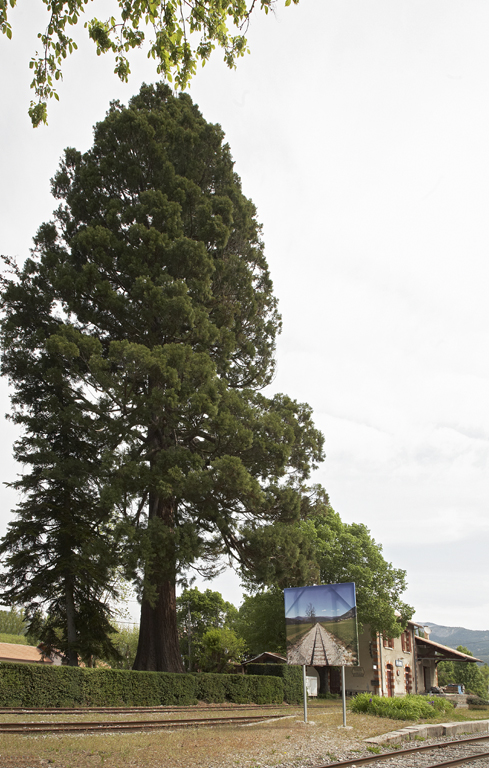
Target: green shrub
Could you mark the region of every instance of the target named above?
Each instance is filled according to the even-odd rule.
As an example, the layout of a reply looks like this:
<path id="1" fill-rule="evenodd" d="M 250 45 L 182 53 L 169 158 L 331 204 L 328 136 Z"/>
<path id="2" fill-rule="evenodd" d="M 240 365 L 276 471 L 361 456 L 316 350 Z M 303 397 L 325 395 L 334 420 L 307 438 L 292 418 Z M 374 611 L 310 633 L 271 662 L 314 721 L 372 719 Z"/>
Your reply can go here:
<path id="1" fill-rule="evenodd" d="M 342 695 L 329 692 L 323 694 L 319 693 L 317 695 L 317 699 L 330 700 L 336 700 L 342 697 L 340 696 Z"/>
<path id="2" fill-rule="evenodd" d="M 453 704 L 444 698 L 436 697 L 412 695 L 396 698 L 385 698 L 364 693 L 358 695 L 350 702 L 349 707 L 352 712 L 372 714 L 381 717 L 404 720 L 413 720 L 434 718 L 440 714 L 453 711 Z"/>
<path id="3" fill-rule="evenodd" d="M 468 697 L 467 698 L 467 702 L 469 706 L 485 707 L 489 706 L 489 700 L 482 698 L 478 696 L 470 696 Z"/>
<path id="4" fill-rule="evenodd" d="M 179 674 L 98 668 L 94 669 L 2 662 L 0 666 L 0 707 L 20 706 L 34 707 L 107 706 L 125 706 L 189 705 L 201 700 L 217 703 L 228 701 L 239 703 L 280 704 L 284 698 L 284 682 L 276 677 L 258 677 L 245 675 L 197 674 Z"/>
<path id="5" fill-rule="evenodd" d="M 294 704 L 300 702 L 303 698 L 302 668 L 297 666 L 278 664 L 249 664 L 245 666 L 247 675 L 262 675 L 273 676 L 282 678 L 283 682 L 284 699 L 287 703 Z"/>

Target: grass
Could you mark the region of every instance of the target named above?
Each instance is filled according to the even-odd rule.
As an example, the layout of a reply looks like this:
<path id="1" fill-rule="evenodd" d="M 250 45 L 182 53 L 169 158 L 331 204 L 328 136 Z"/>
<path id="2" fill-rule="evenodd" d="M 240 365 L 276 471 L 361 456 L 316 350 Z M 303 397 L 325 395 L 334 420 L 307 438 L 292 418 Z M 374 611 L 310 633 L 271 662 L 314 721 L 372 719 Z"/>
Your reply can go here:
<path id="1" fill-rule="evenodd" d="M 301 707 L 289 707 L 287 713 L 294 717 L 248 726 L 218 726 L 204 729 L 192 728 L 182 730 L 146 733 L 41 735 L 29 737 L 10 734 L 0 736 L 0 768 L 125 768 L 238 768 L 257 766 L 270 768 L 304 762 L 307 750 L 311 749 L 311 764 L 317 765 L 332 760 L 334 754 L 369 754 L 364 739 L 402 728 L 405 724 L 404 720 L 379 717 L 363 713 L 346 715 L 351 730 L 342 730 L 342 707 L 340 701 L 310 701 L 309 706 L 310 719 L 316 724 L 304 727 Z M 9 722 L 77 720 L 111 720 L 134 719 L 134 715 L 88 713 L 81 715 L 40 715 L 25 716 L 1 715 L 0 720 Z M 485 713 L 456 709 L 449 715 L 443 714 L 438 718 L 440 722 L 482 719 L 489 716 L 489 710 Z M 193 713 L 183 712 L 167 716 L 189 718 Z M 141 719 L 154 719 L 161 715 L 145 713 Z M 196 706 L 193 716 L 200 717 L 203 713 Z M 273 718 L 273 710 L 268 710 L 266 714 Z"/>
<path id="2" fill-rule="evenodd" d="M 356 639 L 357 639 L 356 622 L 354 618 L 350 618 L 345 620 L 337 622 L 321 622 L 321 624 L 324 628 L 343 642 L 348 647 L 356 650 L 357 646 Z"/>
<path id="3" fill-rule="evenodd" d="M 270 768 L 302 762 L 310 749 L 314 764 L 328 762 L 327 753 L 338 754 L 355 747 L 358 753 L 367 754 L 363 739 L 384 732 L 386 722 L 367 716 L 356 716 L 354 731 L 342 731 L 342 708 L 339 702 L 325 702 L 323 707 L 316 705 L 310 718 L 316 724 L 305 727 L 301 708 L 290 707 L 291 718 L 247 726 L 219 726 L 213 728 L 143 733 L 76 735 L 72 734 L 25 737 L 11 734 L 0 736 L 0 768 L 89 768 L 204 768 L 234 768 L 253 765 Z M 105 715 L 105 719 L 120 719 L 120 716 Z M 37 715 L 37 721 L 47 720 L 47 716 Z M 318 759 L 318 748 L 325 759 Z M 393 722 L 392 728 L 399 727 L 399 723 Z M 28 720 L 23 715 L 18 721 Z M 9 721 L 17 718 L 10 716 Z"/>
<path id="4" fill-rule="evenodd" d="M 313 624 L 304 623 L 294 624 L 290 624 L 286 623 L 286 635 L 288 644 L 294 644 L 304 637 L 312 628 Z"/>

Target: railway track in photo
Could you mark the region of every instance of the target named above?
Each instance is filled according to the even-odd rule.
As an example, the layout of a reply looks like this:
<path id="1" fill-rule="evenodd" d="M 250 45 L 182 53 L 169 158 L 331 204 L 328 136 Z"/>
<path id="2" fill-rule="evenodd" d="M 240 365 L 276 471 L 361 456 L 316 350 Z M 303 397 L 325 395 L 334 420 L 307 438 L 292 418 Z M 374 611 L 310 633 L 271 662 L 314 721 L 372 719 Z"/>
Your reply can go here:
<path id="1" fill-rule="evenodd" d="M 477 736 L 442 742 L 438 742 L 415 747 L 410 747 L 380 754 L 374 754 L 364 757 L 357 757 L 337 762 L 330 762 L 313 768 L 360 768 L 377 764 L 385 768 L 448 768 L 454 766 L 464 766 L 476 768 L 489 768 L 489 744 L 483 744 L 479 742 L 489 742 L 489 736 Z"/>

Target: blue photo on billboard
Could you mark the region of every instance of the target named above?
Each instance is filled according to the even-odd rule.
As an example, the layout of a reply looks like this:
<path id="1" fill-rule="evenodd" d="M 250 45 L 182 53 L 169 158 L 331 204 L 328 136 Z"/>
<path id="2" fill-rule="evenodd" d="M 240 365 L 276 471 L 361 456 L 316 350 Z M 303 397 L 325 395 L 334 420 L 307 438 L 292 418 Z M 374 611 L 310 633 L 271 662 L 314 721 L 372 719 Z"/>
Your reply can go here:
<path id="1" fill-rule="evenodd" d="M 355 666 L 359 664 L 355 584 L 349 582 L 336 584 L 284 589 L 287 648 L 287 660 L 289 664 L 315 666 Z"/>

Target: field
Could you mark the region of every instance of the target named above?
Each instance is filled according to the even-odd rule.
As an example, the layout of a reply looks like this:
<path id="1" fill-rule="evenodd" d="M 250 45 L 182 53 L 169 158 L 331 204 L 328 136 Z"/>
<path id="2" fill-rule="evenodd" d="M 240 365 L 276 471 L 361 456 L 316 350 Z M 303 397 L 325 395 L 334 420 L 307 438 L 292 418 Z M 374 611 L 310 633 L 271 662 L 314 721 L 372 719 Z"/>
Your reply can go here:
<path id="1" fill-rule="evenodd" d="M 300 640 L 311 630 L 314 625 L 313 623 L 304 623 L 292 624 L 286 623 L 286 630 L 287 644 L 294 644 Z"/>
<path id="2" fill-rule="evenodd" d="M 345 620 L 337 622 L 320 622 L 322 627 L 340 640 L 350 649 L 356 652 L 358 651 L 356 639 L 357 640 L 356 623 L 354 618 L 349 618 Z"/>

